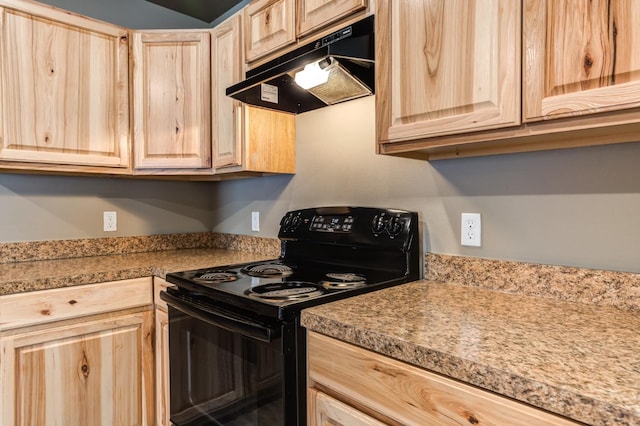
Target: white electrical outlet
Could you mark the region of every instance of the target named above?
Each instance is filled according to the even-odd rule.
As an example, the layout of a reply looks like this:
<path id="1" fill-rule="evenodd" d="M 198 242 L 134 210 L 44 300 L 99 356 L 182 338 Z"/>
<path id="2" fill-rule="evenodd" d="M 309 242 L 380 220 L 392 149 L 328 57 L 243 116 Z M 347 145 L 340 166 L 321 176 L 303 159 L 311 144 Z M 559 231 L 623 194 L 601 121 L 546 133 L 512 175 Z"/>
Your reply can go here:
<path id="1" fill-rule="evenodd" d="M 481 217 L 479 213 L 462 213 L 461 218 L 461 245 L 466 246 L 470 246 L 481 247 Z"/>
<path id="2" fill-rule="evenodd" d="M 251 230 L 257 232 L 260 230 L 259 212 L 255 211 L 251 213 Z"/>
<path id="3" fill-rule="evenodd" d="M 104 211 L 103 214 L 103 230 L 106 232 L 110 232 L 117 231 L 117 212 L 113 211 Z"/>

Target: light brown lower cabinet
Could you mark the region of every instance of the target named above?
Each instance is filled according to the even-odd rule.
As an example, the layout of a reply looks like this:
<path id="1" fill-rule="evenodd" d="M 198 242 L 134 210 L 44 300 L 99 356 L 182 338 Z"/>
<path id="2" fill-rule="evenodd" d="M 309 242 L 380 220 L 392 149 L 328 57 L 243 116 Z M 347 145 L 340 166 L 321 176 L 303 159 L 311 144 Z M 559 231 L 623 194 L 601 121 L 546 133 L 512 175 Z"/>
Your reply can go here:
<path id="1" fill-rule="evenodd" d="M 74 426 L 99 425 L 151 425 L 154 420 L 154 365 L 153 338 L 154 316 L 152 301 L 151 278 L 136 279 L 0 296 L 0 422 L 3 426 L 56 425 Z"/>
<path id="2" fill-rule="evenodd" d="M 578 424 L 571 421 L 512 400 L 442 376 L 370 351 L 314 332 L 308 332 L 308 425 L 379 425 L 383 424 L 402 425 L 451 425 L 470 424 L 493 425 L 552 425 L 557 426 Z"/>

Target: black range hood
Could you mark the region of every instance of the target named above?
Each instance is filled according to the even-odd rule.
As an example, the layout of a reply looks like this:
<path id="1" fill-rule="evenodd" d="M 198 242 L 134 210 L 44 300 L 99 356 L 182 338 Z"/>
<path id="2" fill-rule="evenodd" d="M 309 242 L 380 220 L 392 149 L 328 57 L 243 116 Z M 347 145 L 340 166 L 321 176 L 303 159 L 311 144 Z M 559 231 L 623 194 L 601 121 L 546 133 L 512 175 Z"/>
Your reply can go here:
<path id="1" fill-rule="evenodd" d="M 246 72 L 246 80 L 227 88 L 226 94 L 245 103 L 270 109 L 294 113 L 301 113 L 374 93 L 375 85 L 374 49 L 374 16 L 370 16 L 311 43 L 305 45 L 271 61 Z M 303 69 L 307 65 L 318 61 L 321 67 L 331 70 L 329 80 L 325 83 L 308 90 L 301 88 L 295 81 L 295 74 Z"/>

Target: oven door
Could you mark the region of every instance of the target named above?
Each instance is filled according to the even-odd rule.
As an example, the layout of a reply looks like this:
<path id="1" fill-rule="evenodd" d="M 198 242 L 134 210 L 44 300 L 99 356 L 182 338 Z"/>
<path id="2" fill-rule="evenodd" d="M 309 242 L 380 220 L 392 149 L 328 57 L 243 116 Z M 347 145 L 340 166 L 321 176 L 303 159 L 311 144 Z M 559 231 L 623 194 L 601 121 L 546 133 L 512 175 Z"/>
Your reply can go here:
<path id="1" fill-rule="evenodd" d="M 299 388 L 305 373 L 298 370 L 305 365 L 298 361 L 296 324 L 277 321 L 267 322 L 239 314 L 226 308 L 188 296 L 171 288 L 161 294 L 161 298 L 167 302 L 169 309 L 170 416 L 171 423 L 178 426 L 211 425 L 295 425 L 304 411 L 299 395 L 305 390 Z"/>

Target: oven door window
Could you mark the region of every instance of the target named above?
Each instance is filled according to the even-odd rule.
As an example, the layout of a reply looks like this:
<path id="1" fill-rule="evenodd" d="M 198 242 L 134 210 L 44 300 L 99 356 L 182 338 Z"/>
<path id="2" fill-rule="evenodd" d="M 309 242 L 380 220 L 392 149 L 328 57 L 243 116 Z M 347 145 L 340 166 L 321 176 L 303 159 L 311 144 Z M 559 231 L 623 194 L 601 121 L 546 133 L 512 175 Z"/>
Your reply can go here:
<path id="1" fill-rule="evenodd" d="M 285 369 L 286 359 L 282 336 L 267 342 L 253 339 L 186 314 L 169 306 L 170 324 L 169 328 L 170 364 L 170 401 L 171 421 L 177 425 L 285 425 Z"/>

